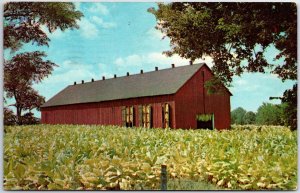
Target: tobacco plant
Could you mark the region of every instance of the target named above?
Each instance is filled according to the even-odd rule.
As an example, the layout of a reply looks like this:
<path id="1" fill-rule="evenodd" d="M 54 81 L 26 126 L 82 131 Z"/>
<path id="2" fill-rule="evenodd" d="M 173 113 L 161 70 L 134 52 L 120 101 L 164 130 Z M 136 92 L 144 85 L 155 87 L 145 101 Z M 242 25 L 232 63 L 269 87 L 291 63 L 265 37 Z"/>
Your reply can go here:
<path id="1" fill-rule="evenodd" d="M 24 126 L 6 127 L 7 131 L 4 135 L 4 189 L 9 190 L 101 190 L 116 189 L 127 190 L 160 189 L 160 172 L 161 164 L 167 164 L 168 180 L 175 180 L 208 181 L 224 189 L 251 190 L 293 190 L 297 188 L 297 133 L 283 127 L 234 126 L 233 129 L 224 131 L 210 130 L 153 129 L 137 128 L 127 128 L 115 126 L 52 125 L 37 125 L 33 126 Z"/>

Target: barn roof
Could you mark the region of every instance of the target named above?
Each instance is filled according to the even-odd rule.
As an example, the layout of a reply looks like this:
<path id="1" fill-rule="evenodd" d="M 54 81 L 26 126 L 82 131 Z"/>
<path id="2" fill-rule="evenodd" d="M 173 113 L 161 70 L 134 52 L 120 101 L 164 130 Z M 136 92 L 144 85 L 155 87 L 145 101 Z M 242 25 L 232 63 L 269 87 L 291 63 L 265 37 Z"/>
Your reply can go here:
<path id="1" fill-rule="evenodd" d="M 176 93 L 205 63 L 199 63 L 201 64 L 196 64 L 165 69 L 127 76 L 89 82 L 82 84 L 70 85 L 54 96 L 41 106 L 46 107 L 63 105 L 107 101 L 112 100 L 133 98 L 149 96 L 166 95 Z"/>

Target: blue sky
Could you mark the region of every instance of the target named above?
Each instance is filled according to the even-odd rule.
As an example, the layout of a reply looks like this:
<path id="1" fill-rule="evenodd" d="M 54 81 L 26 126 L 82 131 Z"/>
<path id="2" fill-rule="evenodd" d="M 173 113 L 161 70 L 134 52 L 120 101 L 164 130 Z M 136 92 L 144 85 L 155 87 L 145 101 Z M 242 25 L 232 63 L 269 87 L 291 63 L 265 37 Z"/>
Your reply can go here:
<path id="1" fill-rule="evenodd" d="M 188 65 L 188 60 L 175 55 L 170 58 L 161 53 L 169 49 L 169 38 L 162 39 L 163 35 L 159 31 L 155 29 L 156 21 L 154 16 L 146 11 L 150 7 L 156 7 L 156 3 L 101 3 L 76 3 L 76 7 L 84 13 L 84 17 L 79 21 L 80 29 L 62 31 L 58 30 L 53 33 L 48 35 L 51 40 L 48 47 L 39 47 L 29 44 L 23 47 L 20 52 L 27 51 L 42 50 L 49 54 L 47 58 L 59 65 L 48 78 L 44 79 L 43 82 L 34 86 L 47 100 L 64 88 L 74 82 L 89 81 L 93 78 L 97 80 L 104 76 L 111 78 L 115 73 L 118 76 L 125 76 L 127 71 L 131 74 L 138 73 L 142 68 L 145 71 L 153 71 L 156 65 L 160 68 L 169 68 L 173 62 L 177 66 L 184 65 Z M 283 82 L 274 75 L 269 74 L 245 73 L 240 77 L 234 77 L 233 83 L 233 87 L 229 88 L 233 95 L 231 98 L 231 110 L 240 106 L 249 111 L 255 111 L 263 102 L 280 103 L 280 101 L 269 101 L 269 96 L 282 96 L 282 94 L 287 88 L 291 88 L 294 82 L 290 81 Z M 274 48 L 270 48 L 265 56 L 271 61 L 274 56 L 277 52 Z M 204 61 L 210 66 L 212 66 L 212 58 L 206 57 Z M 40 117 L 40 112 L 35 112 L 36 116 Z M 5 53 L 5 57 L 9 57 L 9 53 Z M 196 62 L 203 62 L 203 60 L 199 60 Z"/>

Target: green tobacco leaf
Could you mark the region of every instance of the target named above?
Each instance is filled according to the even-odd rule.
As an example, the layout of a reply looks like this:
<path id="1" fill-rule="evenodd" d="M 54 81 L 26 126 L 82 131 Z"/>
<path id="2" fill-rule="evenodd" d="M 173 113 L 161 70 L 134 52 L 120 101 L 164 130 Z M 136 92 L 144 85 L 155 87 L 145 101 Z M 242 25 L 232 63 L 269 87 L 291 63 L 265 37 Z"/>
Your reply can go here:
<path id="1" fill-rule="evenodd" d="M 242 126 L 235 126 L 232 130 L 223 132 L 202 130 L 195 130 L 150 129 L 134 128 L 130 129 L 114 126 L 39 125 L 34 126 L 19 126 L 11 128 L 9 134 L 5 135 L 4 146 L 5 151 L 4 168 L 5 189 L 23 188 L 61 190 L 113 189 L 119 186 L 126 190 L 141 188 L 146 189 L 160 189 L 161 164 L 166 164 L 168 177 L 177 179 L 194 180 L 204 180 L 213 182 L 223 188 L 252 190 L 253 189 L 275 189 L 292 190 L 297 187 L 297 136 L 286 127 L 261 126 L 260 132 L 255 125 L 249 129 Z M 31 148 L 30 153 L 24 159 L 22 151 L 13 151 L 19 149 L 21 141 L 24 141 L 23 149 Z"/>

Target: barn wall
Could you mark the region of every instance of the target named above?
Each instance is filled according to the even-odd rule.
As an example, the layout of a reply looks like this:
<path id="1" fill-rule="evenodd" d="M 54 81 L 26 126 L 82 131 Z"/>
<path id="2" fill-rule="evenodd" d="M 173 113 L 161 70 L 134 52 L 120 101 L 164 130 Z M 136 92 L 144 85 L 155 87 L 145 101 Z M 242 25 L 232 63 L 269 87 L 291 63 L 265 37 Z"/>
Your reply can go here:
<path id="1" fill-rule="evenodd" d="M 196 128 L 197 126 L 196 115 L 199 114 L 205 113 L 207 114 L 214 113 L 215 119 L 215 127 L 218 129 L 222 129 L 229 128 L 230 124 L 230 96 L 229 92 L 219 95 L 215 94 L 211 95 L 208 95 L 203 83 L 207 80 L 208 80 L 213 76 L 211 72 L 208 67 L 204 66 L 188 81 L 185 85 L 179 89 L 175 96 L 176 110 L 176 128 Z M 204 82 L 203 81 L 202 71 L 204 71 Z"/>
<path id="2" fill-rule="evenodd" d="M 174 95 L 166 95 L 164 96 L 146 97 L 130 99 L 119 100 L 102 102 L 98 103 L 91 103 L 71 105 L 67 105 L 52 107 L 45 107 L 41 109 L 42 113 L 41 119 L 42 123 L 47 124 L 90 124 L 113 125 L 122 125 L 122 115 L 121 110 L 122 106 L 134 106 L 135 120 L 135 125 L 138 126 L 139 125 L 138 114 L 138 105 L 144 105 L 151 104 L 152 108 L 153 123 L 153 127 L 162 127 L 162 103 L 169 103 L 171 107 L 172 111 L 171 126 L 173 129 L 175 126 L 175 110 Z"/>

